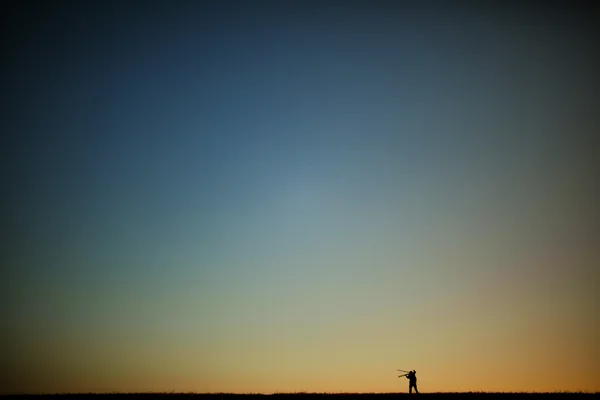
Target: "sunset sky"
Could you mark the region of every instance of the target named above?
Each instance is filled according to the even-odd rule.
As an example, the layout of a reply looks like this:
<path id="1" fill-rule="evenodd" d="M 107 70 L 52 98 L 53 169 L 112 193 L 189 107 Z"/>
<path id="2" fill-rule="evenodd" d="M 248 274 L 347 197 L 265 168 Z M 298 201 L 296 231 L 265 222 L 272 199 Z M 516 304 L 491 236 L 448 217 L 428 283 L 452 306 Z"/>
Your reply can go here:
<path id="1" fill-rule="evenodd" d="M 417 2 L 68 1 L 15 1 L 2 15 L 2 83 L 4 114 L 0 151 L 2 187 L 2 236 L 0 393 L 141 391 L 212 392 L 407 392 L 408 380 L 398 379 L 396 369 L 416 369 L 420 391 L 600 391 L 600 190 L 599 186 L 600 62 L 596 17 L 568 3 L 467 3 Z"/>

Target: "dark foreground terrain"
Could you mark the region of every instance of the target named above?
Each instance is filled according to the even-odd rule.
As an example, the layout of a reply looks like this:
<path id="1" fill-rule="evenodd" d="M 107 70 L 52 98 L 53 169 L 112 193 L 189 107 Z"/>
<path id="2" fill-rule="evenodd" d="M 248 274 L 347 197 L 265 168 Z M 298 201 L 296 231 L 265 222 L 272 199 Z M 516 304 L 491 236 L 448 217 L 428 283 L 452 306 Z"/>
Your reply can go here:
<path id="1" fill-rule="evenodd" d="M 521 399 L 532 400 L 546 400 L 587 399 L 600 398 L 600 393 L 575 393 L 563 392 L 541 393 L 501 393 L 468 392 L 464 393 L 422 393 L 418 395 L 405 393 L 367 393 L 363 394 L 351 393 L 310 393 L 272 394 L 268 395 L 260 394 L 233 394 L 219 393 L 215 394 L 173 393 L 123 393 L 87 394 L 61 394 L 39 395 L 20 395 L 2 396 L 21 399 L 28 398 L 42 400 L 57 400 L 61 399 L 68 400 L 84 399 L 88 400 L 110 400 L 121 398 L 128 400 L 138 399 L 143 400 L 381 400 L 408 399 L 412 396 L 423 397 L 430 400 L 477 399 L 489 400 L 502 399 L 517 400 Z"/>

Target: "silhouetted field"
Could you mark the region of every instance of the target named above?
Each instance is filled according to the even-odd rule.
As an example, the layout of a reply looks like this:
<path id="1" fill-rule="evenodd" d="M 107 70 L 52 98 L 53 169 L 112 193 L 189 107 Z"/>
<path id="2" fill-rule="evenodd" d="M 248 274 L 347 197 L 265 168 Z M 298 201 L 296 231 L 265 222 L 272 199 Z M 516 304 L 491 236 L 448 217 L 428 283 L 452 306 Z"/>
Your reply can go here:
<path id="1" fill-rule="evenodd" d="M 267 400 L 264 398 L 273 398 L 275 400 L 378 400 L 407 399 L 411 396 L 417 396 L 429 399 L 441 399 L 445 400 L 458 399 L 484 399 L 488 400 L 499 399 L 509 399 L 513 400 L 524 399 L 538 400 L 567 399 L 587 399 L 598 398 L 599 393 L 565 392 L 537 393 L 528 393 L 524 392 L 510 393 L 463 392 L 465 393 L 422 393 L 418 394 L 398 393 L 290 393 L 264 394 L 234 394 L 222 393 L 208 394 L 186 393 L 136 393 L 64 394 L 28 395 L 13 395 L 9 397 L 22 399 L 27 398 L 59 400 L 58 399 L 72 400 L 79 399 L 101 400 L 103 398 L 109 399 L 124 398 L 128 400 L 138 399 L 145 400 L 173 399 L 190 400 Z"/>

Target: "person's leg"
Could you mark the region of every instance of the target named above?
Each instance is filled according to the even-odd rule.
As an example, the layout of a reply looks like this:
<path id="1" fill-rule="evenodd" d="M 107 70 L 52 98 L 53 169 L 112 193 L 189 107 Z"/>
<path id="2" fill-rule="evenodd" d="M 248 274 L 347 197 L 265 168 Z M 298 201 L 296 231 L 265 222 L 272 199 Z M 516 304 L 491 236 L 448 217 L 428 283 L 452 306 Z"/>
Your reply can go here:
<path id="1" fill-rule="evenodd" d="M 419 393 L 417 388 L 417 384 L 415 383 L 414 387 L 415 389 L 415 393 L 419 394 L 417 393 Z"/>
<path id="2" fill-rule="evenodd" d="M 409 394 L 412 394 L 412 384 L 409 384 Z"/>

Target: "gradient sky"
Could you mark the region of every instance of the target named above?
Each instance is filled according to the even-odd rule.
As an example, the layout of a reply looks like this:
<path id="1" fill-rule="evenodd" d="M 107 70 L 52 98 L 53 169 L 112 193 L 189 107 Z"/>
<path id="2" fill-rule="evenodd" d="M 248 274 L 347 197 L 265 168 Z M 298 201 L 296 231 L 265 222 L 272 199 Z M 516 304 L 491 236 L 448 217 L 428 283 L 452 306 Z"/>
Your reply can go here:
<path id="1" fill-rule="evenodd" d="M 440 6 L 439 2 L 336 3 L 193 2 L 71 1 L 38 2 L 16 1 L 2 19 L 4 116 L 2 142 L 2 392 L 143 391 L 250 392 L 303 391 L 382 392 L 407 391 L 407 379 L 398 380 L 396 369 L 416 369 L 421 391 L 600 391 L 599 230 L 598 146 L 600 67 L 594 16 L 565 2 L 546 6 Z"/>

